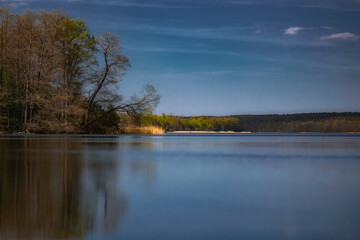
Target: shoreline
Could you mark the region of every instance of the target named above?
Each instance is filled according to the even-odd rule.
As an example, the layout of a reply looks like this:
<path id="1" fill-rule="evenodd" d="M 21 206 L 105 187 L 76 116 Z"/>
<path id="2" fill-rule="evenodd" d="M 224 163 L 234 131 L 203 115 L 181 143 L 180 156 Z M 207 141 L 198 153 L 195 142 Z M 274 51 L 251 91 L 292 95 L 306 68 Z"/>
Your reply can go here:
<path id="1" fill-rule="evenodd" d="M 173 132 L 151 133 L 119 133 L 96 134 L 91 134 L 69 133 L 0 133 L 0 136 L 24 136 L 45 135 L 57 135 L 61 136 L 66 135 L 78 136 L 85 135 L 107 135 L 111 136 L 118 135 L 156 135 L 177 134 L 360 134 L 360 132 L 256 132 L 244 131 L 240 132 L 228 131 L 173 131 Z"/>
<path id="2" fill-rule="evenodd" d="M 174 131 L 170 132 L 165 132 L 168 133 L 239 133 L 248 134 L 253 132 L 247 131 L 238 132 L 232 131 Z"/>

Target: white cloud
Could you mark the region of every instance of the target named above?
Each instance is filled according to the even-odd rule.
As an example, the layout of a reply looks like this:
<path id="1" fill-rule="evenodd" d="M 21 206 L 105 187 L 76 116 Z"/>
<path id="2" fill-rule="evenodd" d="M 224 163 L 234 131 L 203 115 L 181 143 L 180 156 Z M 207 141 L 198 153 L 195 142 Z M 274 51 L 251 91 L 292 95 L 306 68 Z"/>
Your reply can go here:
<path id="1" fill-rule="evenodd" d="M 15 8 L 19 6 L 27 6 L 29 2 L 28 0 L 0 0 L 0 4 L 1 3 L 5 5 L 7 4 L 10 5 L 10 6 Z"/>
<path id="2" fill-rule="evenodd" d="M 229 3 L 240 5 L 251 4 L 270 4 L 278 6 L 291 7 L 315 8 L 323 9 L 327 9 L 339 11 L 345 11 L 360 12 L 360 0 L 310 0 L 312 1 L 306 0 L 229 0 Z"/>
<path id="3" fill-rule="evenodd" d="M 295 35 L 300 31 L 304 29 L 301 27 L 291 27 L 287 29 L 284 31 L 285 36 L 286 35 Z"/>
<path id="4" fill-rule="evenodd" d="M 334 29 L 330 26 L 323 26 L 320 28 L 327 30 L 331 30 Z"/>
<path id="5" fill-rule="evenodd" d="M 341 33 L 333 34 L 325 36 L 323 36 L 319 39 L 322 40 L 329 40 L 334 39 L 347 40 L 351 40 L 355 41 L 359 39 L 360 39 L 360 36 L 357 35 L 352 33 L 346 32 L 345 33 Z"/>
<path id="6" fill-rule="evenodd" d="M 119 6 L 126 7 L 147 8 L 170 8 L 168 9 L 177 8 L 181 9 L 186 8 L 184 9 L 191 8 L 198 8 L 201 6 L 187 5 L 181 4 L 181 0 L 180 2 L 176 1 L 171 2 L 163 1 L 149 1 L 127 0 L 85 0 L 87 1 L 81 0 L 66 0 L 69 1 L 73 2 L 77 1 L 79 2 L 81 1 L 87 4 L 92 4 L 108 6 Z"/>

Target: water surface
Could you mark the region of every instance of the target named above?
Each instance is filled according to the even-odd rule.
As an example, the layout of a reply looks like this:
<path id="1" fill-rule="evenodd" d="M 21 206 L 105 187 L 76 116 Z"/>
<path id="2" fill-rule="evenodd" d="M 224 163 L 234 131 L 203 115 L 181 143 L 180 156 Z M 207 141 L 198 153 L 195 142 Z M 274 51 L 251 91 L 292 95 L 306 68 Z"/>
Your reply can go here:
<path id="1" fill-rule="evenodd" d="M 159 136 L 0 136 L 0 239 L 182 239 L 223 239 L 360 239 L 360 135 L 352 134 L 198 134 L 170 134 Z"/>

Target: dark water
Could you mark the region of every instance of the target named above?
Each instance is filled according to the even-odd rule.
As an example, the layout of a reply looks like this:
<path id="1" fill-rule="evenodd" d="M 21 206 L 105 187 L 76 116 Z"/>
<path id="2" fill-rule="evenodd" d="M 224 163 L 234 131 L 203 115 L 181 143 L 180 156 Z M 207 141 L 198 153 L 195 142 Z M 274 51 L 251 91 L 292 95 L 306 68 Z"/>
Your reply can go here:
<path id="1" fill-rule="evenodd" d="M 360 239 L 360 135 L 208 135 L 122 136 L 0 136 L 0 239 L 180 239 L 223 239 Z"/>

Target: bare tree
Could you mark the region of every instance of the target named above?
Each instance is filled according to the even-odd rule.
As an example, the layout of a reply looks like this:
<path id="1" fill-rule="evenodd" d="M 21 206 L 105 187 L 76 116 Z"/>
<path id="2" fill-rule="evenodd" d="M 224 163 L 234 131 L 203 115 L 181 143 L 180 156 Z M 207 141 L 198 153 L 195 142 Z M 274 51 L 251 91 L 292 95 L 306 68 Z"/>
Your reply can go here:
<path id="1" fill-rule="evenodd" d="M 119 83 L 125 73 L 126 69 L 130 66 L 129 59 L 121 53 L 122 47 L 120 46 L 118 36 L 112 33 L 104 32 L 98 39 L 98 52 L 103 56 L 104 65 L 102 69 L 93 72 L 90 76 L 93 86 L 91 94 L 89 94 L 88 103 L 88 110 L 84 120 L 84 129 L 91 132 L 91 125 L 98 120 L 116 112 L 125 112 L 132 115 L 141 113 L 150 112 L 158 104 L 160 97 L 153 86 L 149 84 L 145 86 L 141 96 L 134 95 L 128 100 L 124 100 L 122 96 L 119 93 Z M 97 111 L 100 107 L 102 111 Z"/>
<path id="2" fill-rule="evenodd" d="M 130 66 L 129 59 L 121 53 L 122 48 L 120 47 L 118 36 L 112 33 L 104 32 L 98 39 L 98 49 L 103 58 L 104 66 L 101 70 L 97 70 L 90 75 L 93 79 L 94 87 L 92 93 L 89 98 L 88 103 L 88 114 L 90 114 L 95 104 L 99 104 L 103 105 L 110 104 L 115 104 L 123 99 L 117 93 L 112 90 L 117 90 L 118 84 L 121 80 L 127 68 Z"/>

